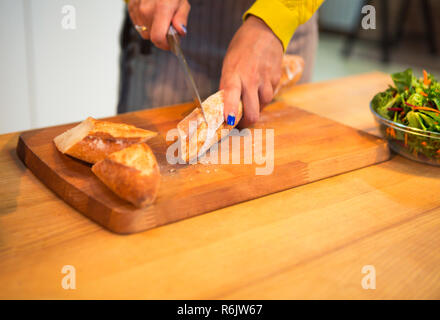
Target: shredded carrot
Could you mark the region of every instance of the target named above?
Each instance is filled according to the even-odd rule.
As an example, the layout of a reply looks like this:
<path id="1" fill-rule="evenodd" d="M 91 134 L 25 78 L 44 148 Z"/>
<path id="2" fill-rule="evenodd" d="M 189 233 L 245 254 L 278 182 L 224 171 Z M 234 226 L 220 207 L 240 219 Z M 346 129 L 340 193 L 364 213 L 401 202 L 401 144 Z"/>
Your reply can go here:
<path id="1" fill-rule="evenodd" d="M 423 70 L 424 82 L 425 85 L 429 85 L 431 82 L 430 78 L 429 80 L 428 78 L 428 74 L 426 70 Z"/>
<path id="2" fill-rule="evenodd" d="M 389 126 L 386 130 L 387 135 L 394 138 L 396 137 L 396 134 L 394 128 L 390 127 Z"/>
<path id="3" fill-rule="evenodd" d="M 426 93 L 422 91 L 423 92 L 420 92 L 421 95 L 425 97 L 428 97 L 428 93 L 427 95 Z"/>
<path id="4" fill-rule="evenodd" d="M 438 149 L 437 152 L 440 156 L 440 149 Z"/>
<path id="5" fill-rule="evenodd" d="M 426 141 L 421 142 L 422 145 L 425 146 L 427 145 Z"/>
<path id="6" fill-rule="evenodd" d="M 413 109 L 416 110 L 423 110 L 430 111 L 438 113 L 440 113 L 440 111 L 432 108 L 426 107 L 422 107 L 414 106 Z"/>
<path id="7" fill-rule="evenodd" d="M 405 138 L 405 147 L 407 147 L 408 143 L 408 135 L 406 132 L 404 136 Z"/>

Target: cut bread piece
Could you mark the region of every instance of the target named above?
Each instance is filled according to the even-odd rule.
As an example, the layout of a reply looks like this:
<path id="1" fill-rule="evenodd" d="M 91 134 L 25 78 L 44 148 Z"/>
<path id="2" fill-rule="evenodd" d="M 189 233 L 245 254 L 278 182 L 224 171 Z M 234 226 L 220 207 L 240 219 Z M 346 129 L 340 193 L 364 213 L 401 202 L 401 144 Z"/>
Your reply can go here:
<path id="1" fill-rule="evenodd" d="M 290 88 L 297 83 L 300 79 L 303 73 L 304 69 L 304 61 L 302 57 L 295 55 L 285 54 L 283 58 L 282 67 L 282 74 L 279 83 L 274 92 L 275 95 L 284 91 Z"/>
<path id="2" fill-rule="evenodd" d="M 108 155 L 112 153 L 123 149 L 133 144 L 144 142 L 157 135 L 157 133 L 147 130 L 141 129 L 131 125 L 96 120 L 90 117 L 81 123 L 58 136 L 54 138 L 54 142 L 58 150 L 63 153 L 84 161 L 91 163 L 95 163 L 103 159 Z"/>
<path id="3" fill-rule="evenodd" d="M 157 195 L 160 183 L 160 172 L 158 164 L 152 151 L 148 145 L 141 143 L 132 145 L 122 150 L 112 153 L 104 159 L 92 166 L 92 170 L 97 177 L 109 188 L 120 197 L 130 202 L 134 205 L 141 208 L 153 203 Z"/>
<path id="4" fill-rule="evenodd" d="M 223 91 L 219 91 L 209 97 L 202 103 L 202 107 L 205 113 L 206 121 L 205 120 L 201 108 L 196 108 L 178 124 L 177 128 L 179 133 L 180 149 L 180 156 L 183 161 L 189 162 L 204 154 L 210 147 L 229 134 L 229 133 L 241 119 L 242 115 L 242 103 L 240 102 L 234 126 L 227 125 L 224 121 L 224 110 Z"/>

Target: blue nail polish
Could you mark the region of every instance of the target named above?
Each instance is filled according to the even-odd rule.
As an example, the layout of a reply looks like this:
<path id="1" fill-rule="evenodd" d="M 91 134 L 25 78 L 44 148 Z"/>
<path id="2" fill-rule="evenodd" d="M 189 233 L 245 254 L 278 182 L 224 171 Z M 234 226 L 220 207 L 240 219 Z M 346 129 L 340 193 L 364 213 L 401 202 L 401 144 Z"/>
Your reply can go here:
<path id="1" fill-rule="evenodd" d="M 187 30 L 186 26 L 182 24 L 181 26 L 183 31 L 184 31 L 185 34 L 187 34 Z"/>
<path id="2" fill-rule="evenodd" d="M 235 123 L 235 115 L 231 114 L 229 114 L 227 119 L 227 123 L 228 125 L 233 126 Z"/>

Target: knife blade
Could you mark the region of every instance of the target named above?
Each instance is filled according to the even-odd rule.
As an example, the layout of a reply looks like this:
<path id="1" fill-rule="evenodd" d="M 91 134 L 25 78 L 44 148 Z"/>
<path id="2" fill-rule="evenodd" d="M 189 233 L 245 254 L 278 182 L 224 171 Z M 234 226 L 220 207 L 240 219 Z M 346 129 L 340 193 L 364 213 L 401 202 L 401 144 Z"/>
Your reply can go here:
<path id="1" fill-rule="evenodd" d="M 186 60 L 180 45 L 180 38 L 177 32 L 173 26 L 170 26 L 169 30 L 167 34 L 167 39 L 171 50 L 177 57 L 184 71 L 187 84 L 190 88 L 192 90 L 194 102 L 196 106 L 201 108 L 204 119 L 207 121 L 198 90 Z"/>

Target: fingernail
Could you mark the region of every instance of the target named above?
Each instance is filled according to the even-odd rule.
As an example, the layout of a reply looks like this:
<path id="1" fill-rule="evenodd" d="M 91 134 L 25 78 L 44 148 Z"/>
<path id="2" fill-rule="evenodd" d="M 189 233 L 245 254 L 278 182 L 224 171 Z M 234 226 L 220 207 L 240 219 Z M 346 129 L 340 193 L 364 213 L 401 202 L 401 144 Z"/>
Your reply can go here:
<path id="1" fill-rule="evenodd" d="M 227 120 L 227 124 L 231 126 L 234 126 L 235 122 L 235 118 L 236 119 L 234 114 L 230 113 L 231 114 L 228 114 Z"/>
<path id="2" fill-rule="evenodd" d="M 181 27 L 185 34 L 186 35 L 187 34 L 187 30 L 186 26 L 182 24 Z"/>

